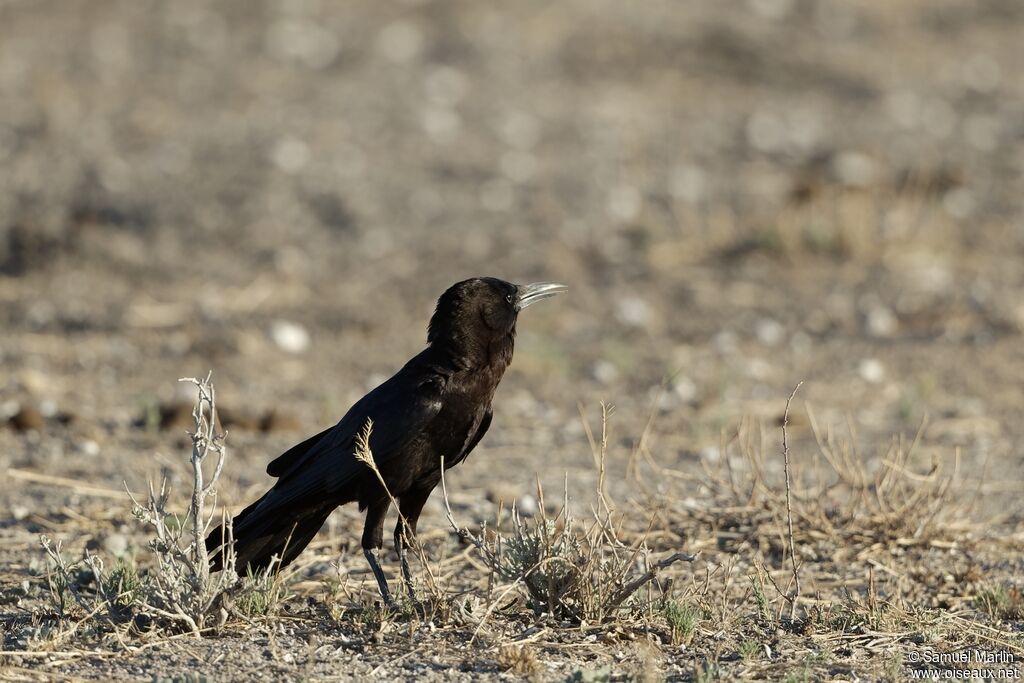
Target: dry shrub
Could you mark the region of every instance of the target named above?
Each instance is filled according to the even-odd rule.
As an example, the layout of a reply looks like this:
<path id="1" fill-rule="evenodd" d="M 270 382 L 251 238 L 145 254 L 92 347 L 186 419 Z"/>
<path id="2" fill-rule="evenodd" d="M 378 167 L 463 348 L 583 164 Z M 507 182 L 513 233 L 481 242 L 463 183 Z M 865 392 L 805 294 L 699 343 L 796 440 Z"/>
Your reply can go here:
<path id="1" fill-rule="evenodd" d="M 828 552 L 834 560 L 852 556 L 860 559 L 872 552 L 900 547 L 944 545 L 965 537 L 978 526 L 969 516 L 975 500 L 958 494 L 955 484 L 960 474 L 959 452 L 954 456 L 952 468 L 936 458 L 925 472 L 914 471 L 911 462 L 922 437 L 923 428 L 908 448 L 901 439 L 893 441 L 872 472 L 852 442 L 823 436 L 812 413 L 808 411 L 817 449 L 811 458 L 796 453 L 793 462 L 793 488 L 792 503 L 793 535 L 798 549 Z M 762 426 L 759 431 L 747 420 L 734 439 L 722 448 L 716 469 L 704 464 L 703 474 L 694 479 L 674 470 L 657 467 L 663 474 L 695 484 L 700 493 L 697 505 L 680 500 L 667 511 L 677 525 L 705 527 L 718 533 L 720 549 L 731 551 L 747 543 L 771 556 L 784 557 L 789 546 L 785 489 L 778 468 L 768 468 L 768 457 L 779 461 Z"/>
<path id="2" fill-rule="evenodd" d="M 114 628 L 130 620 L 140 629 L 163 624 L 173 630 L 185 629 L 199 636 L 212 622 L 223 623 L 231 606 L 230 591 L 248 613 L 268 613 L 282 596 L 278 578 L 254 577 L 240 585 L 234 566 L 234 556 L 228 545 L 223 571 L 211 577 L 204 540 L 216 515 L 206 512 L 207 499 L 213 499 L 226 456 L 225 435 L 216 433 L 217 418 L 215 393 L 210 374 L 204 379 L 189 378 L 181 380 L 195 384 L 198 394 L 193 413 L 194 427 L 190 460 L 192 479 L 191 495 L 184 516 L 171 512 L 168 507 L 171 492 L 165 479 L 157 491 L 150 482 L 146 501 L 140 502 L 130 493 L 134 516 L 149 529 L 151 536 L 149 543 L 154 566 L 143 572 L 133 565 L 117 564 L 108 572 L 101 557 L 87 551 L 81 560 L 70 562 L 63 557 L 60 543 L 41 536 L 40 541 L 51 562 L 49 584 L 51 596 L 61 619 L 65 619 L 72 604 L 86 614 L 85 622 L 98 618 Z M 216 456 L 209 479 L 204 470 L 211 456 Z"/>
<path id="3" fill-rule="evenodd" d="M 504 670 L 527 677 L 535 676 L 542 672 L 542 667 L 533 649 L 528 645 L 521 645 L 507 644 L 499 647 L 495 657 L 496 661 Z"/>
<path id="4" fill-rule="evenodd" d="M 644 535 L 627 534 L 618 522 L 605 492 L 604 478 L 609 406 L 602 406 L 602 440 L 595 453 L 600 475 L 593 515 L 585 524 L 576 520 L 569 509 L 567 485 L 562 506 L 553 517 L 547 513 L 543 488 L 538 481 L 538 514 L 526 519 L 513 507 L 511 514 L 511 531 L 505 534 L 489 533 L 485 527 L 479 536 L 458 525 L 452 515 L 443 478 L 442 485 L 450 524 L 461 537 L 469 541 L 479 550 L 486 565 L 498 578 L 524 590 L 528 604 L 537 615 L 547 614 L 576 624 L 594 624 L 636 614 L 655 599 L 639 599 L 640 590 L 655 581 L 660 571 L 680 561 L 693 561 L 696 557 L 679 551 L 653 563 Z"/>

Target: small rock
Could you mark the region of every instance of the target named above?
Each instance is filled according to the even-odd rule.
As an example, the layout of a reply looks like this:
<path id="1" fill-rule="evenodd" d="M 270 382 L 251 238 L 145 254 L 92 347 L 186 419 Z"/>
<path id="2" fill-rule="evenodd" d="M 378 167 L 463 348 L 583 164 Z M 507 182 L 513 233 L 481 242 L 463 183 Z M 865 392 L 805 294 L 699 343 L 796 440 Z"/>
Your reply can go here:
<path id="1" fill-rule="evenodd" d="M 616 305 L 616 315 L 621 322 L 628 325 L 638 327 L 643 326 L 651 320 L 652 316 L 652 312 L 650 307 L 644 300 L 637 297 L 626 297 L 618 301 Z"/>
<path id="2" fill-rule="evenodd" d="M 77 451 L 87 456 L 92 457 L 99 455 L 100 451 L 100 445 L 94 440 L 86 438 L 76 441 L 75 446 Z"/>
<path id="3" fill-rule="evenodd" d="M 9 399 L 0 403 L 0 419 L 7 421 L 16 414 L 17 414 L 20 409 L 19 402 L 13 399 Z"/>
<path id="4" fill-rule="evenodd" d="M 47 419 L 55 417 L 58 411 L 58 408 L 56 402 L 50 399 L 46 399 L 39 402 L 39 412 Z"/>
<path id="5" fill-rule="evenodd" d="M 259 422 L 259 429 L 264 432 L 287 431 L 298 431 L 302 429 L 302 424 L 298 418 L 291 414 L 280 412 L 272 409 L 262 416 Z"/>
<path id="6" fill-rule="evenodd" d="M 238 429 L 248 431 L 256 431 L 262 429 L 262 419 L 252 412 L 237 411 L 227 407 L 218 407 L 218 417 L 222 428 Z"/>
<path id="7" fill-rule="evenodd" d="M 699 167 L 688 165 L 683 165 L 673 168 L 669 181 L 670 193 L 675 197 L 692 204 L 696 204 L 704 198 L 707 191 L 706 187 L 707 183 L 704 171 Z"/>
<path id="8" fill-rule="evenodd" d="M 520 514 L 527 517 L 531 517 L 537 514 L 539 510 L 537 500 L 531 494 L 526 494 L 517 500 L 516 507 Z"/>
<path id="9" fill-rule="evenodd" d="M 135 632 L 140 633 L 146 633 L 153 629 L 153 621 L 152 617 L 141 613 L 135 615 L 132 622 L 132 627 Z"/>
<path id="10" fill-rule="evenodd" d="M 883 306 L 874 306 L 868 313 L 866 320 L 868 331 L 872 336 L 879 337 L 888 337 L 895 333 L 898 323 L 896 316 L 887 308 Z"/>
<path id="11" fill-rule="evenodd" d="M 310 337 L 304 326 L 294 322 L 282 320 L 277 320 L 271 327 L 270 334 L 272 339 L 278 347 L 289 353 L 298 354 L 308 350 L 310 343 Z"/>
<path id="12" fill-rule="evenodd" d="M 692 403 L 698 398 L 698 387 L 693 381 L 686 377 L 680 376 L 676 376 L 672 381 L 672 391 L 679 399 L 685 403 Z"/>
<path id="13" fill-rule="evenodd" d="M 858 370 L 861 378 L 868 382 L 875 384 L 879 383 L 884 379 L 885 375 L 884 367 L 881 362 L 873 358 L 868 358 L 860 361 Z"/>
<path id="14" fill-rule="evenodd" d="M 487 501 L 495 505 L 503 505 L 506 509 L 517 497 L 518 492 L 515 486 L 499 484 L 487 488 L 485 495 Z"/>
<path id="15" fill-rule="evenodd" d="M 619 372 L 615 365 L 605 360 L 601 360 L 594 364 L 592 372 L 595 379 L 603 384 L 612 384 L 619 376 Z"/>
<path id="16" fill-rule="evenodd" d="M 832 165 L 836 176 L 841 183 L 849 187 L 862 188 L 869 186 L 875 177 L 875 164 L 870 157 L 862 153 L 854 151 L 846 151 L 836 156 Z"/>
<path id="17" fill-rule="evenodd" d="M 738 339 L 736 334 L 729 330 L 722 330 L 715 335 L 712 340 L 712 344 L 719 353 L 727 354 L 736 352 L 738 348 Z"/>
<path id="18" fill-rule="evenodd" d="M 177 402 L 173 403 L 159 405 L 159 425 L 162 430 L 181 429 L 187 428 L 193 426 L 192 407 L 190 404 L 182 402 Z"/>
<path id="19" fill-rule="evenodd" d="M 66 426 L 74 424 L 77 420 L 77 415 L 69 411 L 62 411 L 57 412 L 54 417 L 61 424 Z"/>
<path id="20" fill-rule="evenodd" d="M 285 137 L 277 142 L 272 151 L 271 158 L 275 165 L 284 172 L 290 174 L 295 174 L 309 163 L 311 156 L 308 146 L 301 140 L 291 137 Z"/>
<path id="21" fill-rule="evenodd" d="M 700 458 L 711 464 L 717 464 L 721 459 L 721 451 L 719 447 L 711 446 L 700 449 Z"/>
<path id="22" fill-rule="evenodd" d="M 34 431 L 41 432 L 45 424 L 44 418 L 42 414 L 36 407 L 28 405 L 22 405 L 18 411 L 9 420 L 12 427 L 16 430 L 20 432 Z"/>
<path id="23" fill-rule="evenodd" d="M 765 318 L 758 321 L 756 325 L 756 335 L 760 342 L 767 346 L 776 346 L 782 341 L 785 333 L 785 327 L 775 319 Z"/>
<path id="24" fill-rule="evenodd" d="M 13 518 L 17 521 L 21 521 L 28 517 L 31 511 L 27 506 L 21 505 L 14 505 L 11 509 L 11 514 Z"/>
<path id="25" fill-rule="evenodd" d="M 103 542 L 104 549 L 112 555 L 116 557 L 121 557 L 127 552 L 128 546 L 128 538 L 122 534 L 114 533 L 107 536 Z"/>
<path id="26" fill-rule="evenodd" d="M 754 357 L 747 358 L 746 369 L 749 376 L 757 380 L 766 381 L 772 376 L 773 366 L 767 361 L 763 359 Z"/>

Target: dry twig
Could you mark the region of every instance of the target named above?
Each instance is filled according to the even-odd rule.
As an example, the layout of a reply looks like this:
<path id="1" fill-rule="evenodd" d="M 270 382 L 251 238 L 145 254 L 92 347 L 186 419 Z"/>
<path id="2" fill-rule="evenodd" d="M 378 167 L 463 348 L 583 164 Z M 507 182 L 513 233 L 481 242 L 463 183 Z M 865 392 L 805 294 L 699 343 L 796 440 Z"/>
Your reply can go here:
<path id="1" fill-rule="evenodd" d="M 793 527 L 791 481 L 789 451 L 787 429 L 791 402 L 804 381 L 800 381 L 793 390 L 786 403 L 782 426 L 782 438 L 784 462 L 788 532 L 788 536 L 794 583 L 794 595 L 791 600 L 791 612 L 790 617 L 791 621 L 795 619 L 797 603 L 801 595 L 801 588 L 798 563 L 796 557 Z"/>

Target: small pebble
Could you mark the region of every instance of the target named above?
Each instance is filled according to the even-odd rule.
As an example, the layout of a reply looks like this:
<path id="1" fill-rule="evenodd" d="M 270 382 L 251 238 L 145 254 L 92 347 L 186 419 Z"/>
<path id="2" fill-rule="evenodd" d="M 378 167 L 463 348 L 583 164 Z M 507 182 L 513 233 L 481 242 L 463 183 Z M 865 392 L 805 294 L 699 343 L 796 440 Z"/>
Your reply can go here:
<path id="1" fill-rule="evenodd" d="M 280 349 L 289 353 L 298 354 L 307 350 L 310 345 L 310 336 L 305 327 L 297 323 L 283 320 L 273 322 L 270 332 L 271 338 Z"/>
<path id="2" fill-rule="evenodd" d="M 256 431 L 261 429 L 262 421 L 260 417 L 251 412 L 239 411 L 226 407 L 218 407 L 218 414 L 219 421 L 222 427 L 247 431 Z"/>
<path id="3" fill-rule="evenodd" d="M 299 419 L 293 415 L 275 410 L 271 410 L 262 416 L 259 422 L 259 429 L 264 432 L 287 431 L 301 431 L 302 425 Z"/>
<path id="4" fill-rule="evenodd" d="M 162 430 L 180 429 L 192 426 L 193 422 L 191 405 L 183 402 L 178 402 L 169 404 L 162 404 L 159 408 L 160 417 L 159 420 L 159 425 Z"/>
<path id="5" fill-rule="evenodd" d="M 516 500 L 516 507 L 520 514 L 527 517 L 532 517 L 539 511 L 537 500 L 531 494 L 527 494 Z"/>
<path id="6" fill-rule="evenodd" d="M 619 376 L 619 372 L 615 365 L 605 360 L 602 360 L 595 363 L 592 372 L 595 379 L 603 384 L 612 384 Z"/>
<path id="7" fill-rule="evenodd" d="M 103 543 L 105 550 L 115 557 L 123 556 L 127 552 L 128 546 L 128 539 L 123 534 L 116 533 L 108 535 L 104 540 Z"/>
<path id="8" fill-rule="evenodd" d="M 87 456 L 92 457 L 99 455 L 100 451 L 100 446 L 95 440 L 89 439 L 81 439 L 75 443 L 75 446 L 78 451 Z"/>
<path id="9" fill-rule="evenodd" d="M 881 362 L 876 359 L 869 358 L 861 360 L 858 370 L 861 378 L 868 382 L 875 384 L 879 383 L 885 378 L 885 372 L 884 367 Z"/>
<path id="10" fill-rule="evenodd" d="M 19 432 L 36 431 L 42 431 L 45 423 L 42 413 L 34 406 L 23 405 L 9 420 L 11 426 Z"/>
<path id="11" fill-rule="evenodd" d="M 682 401 L 686 403 L 690 403 L 696 400 L 698 396 L 698 387 L 693 381 L 686 377 L 678 376 L 672 380 L 672 390 L 677 397 Z"/>
<path id="12" fill-rule="evenodd" d="M 785 334 L 785 327 L 779 322 L 773 319 L 765 318 L 758 321 L 756 327 L 756 336 L 761 343 L 767 346 L 776 346 L 782 341 Z"/>
<path id="13" fill-rule="evenodd" d="M 871 335 L 877 337 L 888 337 L 895 333 L 898 323 L 896 316 L 887 308 L 883 306 L 875 306 L 868 313 L 866 321 L 868 330 Z"/>
<path id="14" fill-rule="evenodd" d="M 644 300 L 637 297 L 626 297 L 618 301 L 616 305 L 616 316 L 623 323 L 627 325 L 639 327 L 649 323 L 653 315 L 650 307 Z"/>

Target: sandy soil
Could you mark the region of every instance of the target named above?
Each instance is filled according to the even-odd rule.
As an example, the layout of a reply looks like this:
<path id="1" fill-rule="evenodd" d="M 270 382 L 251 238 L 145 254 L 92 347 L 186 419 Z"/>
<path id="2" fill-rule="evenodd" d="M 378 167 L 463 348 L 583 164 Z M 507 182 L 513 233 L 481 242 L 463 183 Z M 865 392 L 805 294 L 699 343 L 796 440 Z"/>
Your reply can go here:
<path id="1" fill-rule="evenodd" d="M 467 2 L 330 3 L 62 2 L 0 0 L 0 421 L 0 470 L 8 473 L 0 494 L 0 643 L 8 651 L 50 650 L 37 628 L 48 608 L 39 532 L 63 539 L 71 555 L 93 546 L 145 558 L 145 539 L 119 489 L 167 475 L 184 497 L 187 449 L 174 407 L 191 399 L 174 380 L 212 369 L 231 434 L 222 500 L 237 506 L 268 486 L 264 464 L 292 443 L 336 421 L 350 404 L 421 348 L 434 299 L 448 284 L 471 275 L 566 282 L 572 294 L 528 310 L 521 319 L 515 362 L 497 394 L 495 424 L 477 452 L 448 478 L 453 506 L 464 524 L 494 517 L 496 501 L 533 496 L 536 479 L 586 506 L 597 477 L 583 422 L 598 429 L 600 400 L 615 403 L 609 464 L 616 499 L 642 501 L 644 492 L 624 473 L 640 439 L 656 464 L 695 479 L 738 435 L 764 427 L 777 475 L 778 422 L 793 386 L 804 381 L 793 408 L 793 458 L 811 462 L 812 424 L 853 438 L 871 468 L 893 439 L 908 442 L 926 425 L 909 466 L 919 473 L 960 456 L 959 486 L 980 498 L 971 508 L 973 546 L 935 547 L 907 562 L 930 568 L 977 564 L 983 577 L 957 594 L 969 606 L 983 586 L 1021 587 L 1024 369 L 1024 82 L 1019 77 L 1024 10 L 1017 2 L 756 0 L 722 3 L 520 2 L 508 7 Z M 598 637 L 510 611 L 480 641 L 466 625 L 358 621 L 374 593 L 355 546 L 358 514 L 346 509 L 331 519 L 277 619 L 203 639 L 141 640 L 130 648 L 93 632 L 46 655 L 0 655 L 3 676 L 196 680 L 315 677 L 433 679 L 531 675 L 551 681 L 607 667 L 612 676 L 773 678 L 798 669 L 811 678 L 884 675 L 857 652 L 811 661 L 812 637 L 785 630 L 757 636 L 776 650 L 755 666 L 736 655 L 739 638 L 708 615 L 690 646 L 673 645 L 654 629 Z M 673 570 L 682 583 L 730 563 L 713 530 L 686 518 L 688 543 L 705 549 L 699 562 Z M 463 553 L 435 498 L 423 518 L 431 557 L 439 562 Z M 467 560 L 448 584 L 453 593 L 481 591 L 487 576 Z M 1004 614 L 999 645 L 1021 655 L 1021 617 Z M 511 664 L 506 645 L 528 640 L 537 666 Z M 707 490 L 659 489 L 666 506 Z M 920 609 L 944 609 L 937 589 L 922 589 Z M 897 675 L 913 640 L 890 642 Z M 346 586 L 339 598 L 325 592 L 333 579 Z M 783 558 L 772 556 L 769 570 L 785 573 Z M 841 599 L 823 580 L 818 592 Z"/>

